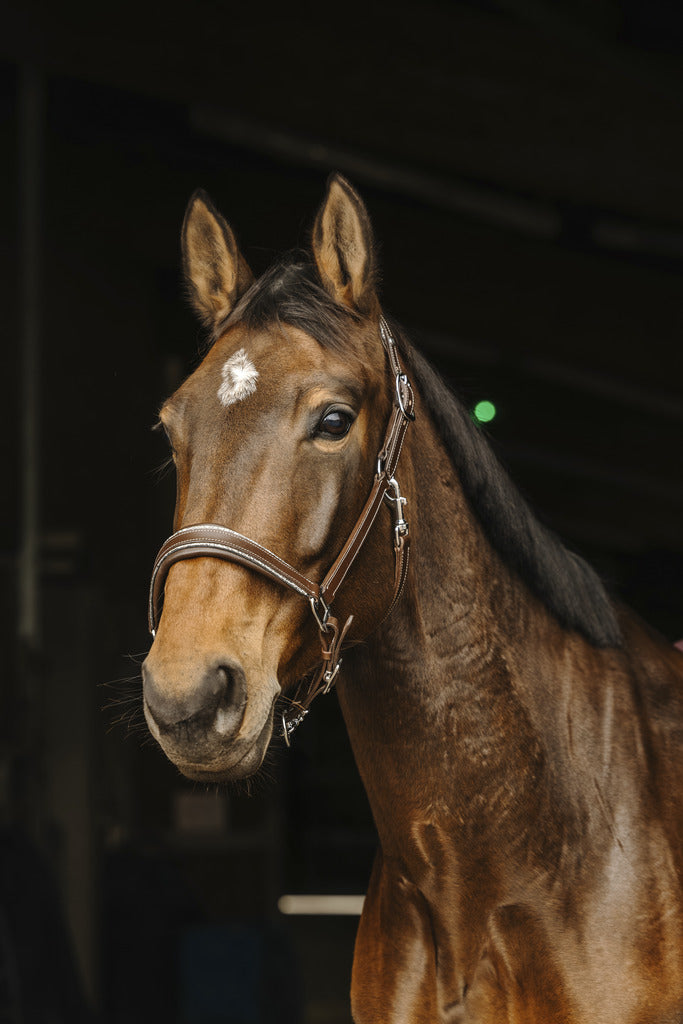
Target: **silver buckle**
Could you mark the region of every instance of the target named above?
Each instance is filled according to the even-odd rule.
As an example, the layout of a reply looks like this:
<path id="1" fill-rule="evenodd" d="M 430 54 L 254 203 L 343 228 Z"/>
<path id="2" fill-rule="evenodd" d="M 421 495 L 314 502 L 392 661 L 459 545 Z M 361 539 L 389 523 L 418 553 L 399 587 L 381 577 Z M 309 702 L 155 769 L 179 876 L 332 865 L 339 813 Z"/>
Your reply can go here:
<path id="1" fill-rule="evenodd" d="M 408 535 L 409 531 L 409 524 L 403 516 L 403 508 L 407 503 L 407 499 L 401 494 L 399 484 L 394 476 L 388 482 L 388 488 L 392 489 L 394 493 L 390 494 L 388 490 L 385 494 L 385 500 L 395 503 L 394 542 L 396 548 L 400 548 L 400 543 L 402 538 Z"/>
<path id="2" fill-rule="evenodd" d="M 320 692 L 324 695 L 327 695 L 332 687 L 340 670 L 342 663 L 342 659 L 339 657 L 333 669 L 326 671 L 323 676 L 324 686 Z"/>
<path id="3" fill-rule="evenodd" d="M 330 610 L 322 597 L 309 597 L 309 603 L 321 633 L 327 633 L 328 629 L 328 622 Z M 319 608 L 322 613 L 319 613 Z"/>
<path id="4" fill-rule="evenodd" d="M 414 400 L 411 383 L 405 373 L 401 373 L 396 375 L 395 385 L 397 402 L 401 412 L 405 419 L 411 421 L 415 421 L 415 414 L 412 410 L 414 405 Z M 402 385 L 406 388 L 410 396 L 409 409 L 405 406 L 402 393 Z"/>
<path id="5" fill-rule="evenodd" d="M 282 725 L 281 734 L 285 741 L 287 747 L 291 747 L 291 736 L 308 714 L 308 710 L 303 708 L 295 714 L 288 715 L 286 710 L 281 713 L 281 723 Z"/>

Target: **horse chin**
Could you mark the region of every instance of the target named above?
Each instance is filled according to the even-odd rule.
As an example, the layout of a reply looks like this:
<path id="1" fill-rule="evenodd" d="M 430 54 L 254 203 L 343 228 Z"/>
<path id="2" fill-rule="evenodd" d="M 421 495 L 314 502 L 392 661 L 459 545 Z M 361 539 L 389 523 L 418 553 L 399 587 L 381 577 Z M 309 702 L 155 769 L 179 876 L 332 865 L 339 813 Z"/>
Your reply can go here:
<path id="1" fill-rule="evenodd" d="M 207 742 L 199 749 L 188 751 L 160 743 L 166 755 L 187 778 L 194 781 L 217 784 L 231 782 L 251 776 L 261 767 L 272 736 L 274 709 L 274 703 L 260 731 L 256 736 L 241 737 L 229 744 L 223 744 L 219 742 Z"/>

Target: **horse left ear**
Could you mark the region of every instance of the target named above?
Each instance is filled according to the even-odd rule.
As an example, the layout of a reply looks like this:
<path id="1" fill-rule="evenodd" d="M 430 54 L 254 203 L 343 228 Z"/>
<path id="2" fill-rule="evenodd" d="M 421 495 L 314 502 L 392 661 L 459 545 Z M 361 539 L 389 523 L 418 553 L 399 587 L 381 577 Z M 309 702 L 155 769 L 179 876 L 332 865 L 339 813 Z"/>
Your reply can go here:
<path id="1" fill-rule="evenodd" d="M 325 198 L 316 218 L 313 231 L 313 254 L 323 285 L 336 301 L 365 314 L 370 313 L 376 302 L 374 241 L 370 220 L 363 202 L 350 184 L 340 174 L 333 174 L 329 179 Z"/>
<path id="2" fill-rule="evenodd" d="M 215 326 L 229 314 L 241 296 L 253 282 L 253 275 L 240 251 L 231 228 L 202 189 L 195 192 L 191 198 L 186 212 L 181 235 L 184 272 L 192 305 L 203 322 L 209 326 Z"/>

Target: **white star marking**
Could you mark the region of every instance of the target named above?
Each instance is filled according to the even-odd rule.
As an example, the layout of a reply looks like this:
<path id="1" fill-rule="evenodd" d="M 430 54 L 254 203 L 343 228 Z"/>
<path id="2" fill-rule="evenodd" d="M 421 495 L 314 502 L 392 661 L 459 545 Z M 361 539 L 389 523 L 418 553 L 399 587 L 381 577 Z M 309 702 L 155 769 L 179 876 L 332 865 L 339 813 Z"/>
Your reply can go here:
<path id="1" fill-rule="evenodd" d="M 227 360 L 222 369 L 222 382 L 218 390 L 218 397 L 223 406 L 227 407 L 236 402 L 244 399 L 255 392 L 257 379 L 259 375 L 244 349 L 240 349 Z"/>

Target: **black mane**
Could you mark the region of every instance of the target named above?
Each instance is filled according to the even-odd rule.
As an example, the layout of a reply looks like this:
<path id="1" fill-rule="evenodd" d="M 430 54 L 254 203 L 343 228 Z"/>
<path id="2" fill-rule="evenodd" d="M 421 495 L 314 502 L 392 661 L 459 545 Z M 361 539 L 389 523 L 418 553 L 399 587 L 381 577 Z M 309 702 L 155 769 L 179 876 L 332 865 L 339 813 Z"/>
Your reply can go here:
<path id="1" fill-rule="evenodd" d="M 556 536 L 539 522 L 497 459 L 481 430 L 473 423 L 463 407 L 420 352 L 403 342 L 402 351 L 411 371 L 414 385 L 429 409 L 460 479 L 464 491 L 491 544 L 565 628 L 576 630 L 597 647 L 621 646 L 622 639 L 614 608 L 599 577 L 583 559 L 568 550 Z"/>
<path id="2" fill-rule="evenodd" d="M 430 411 L 459 476 L 464 491 L 491 544 L 565 628 L 576 630 L 597 647 L 621 646 L 621 635 L 613 606 L 599 577 L 583 559 L 566 549 L 559 539 L 538 521 L 498 461 L 481 431 L 474 425 L 466 411 L 424 357 L 401 338 L 401 350 L 411 372 L 413 382 Z M 273 266 L 250 288 L 231 315 L 230 322 L 239 320 L 256 330 L 279 322 L 300 328 L 326 348 L 342 352 L 348 349 L 349 334 L 360 319 L 351 311 L 337 304 L 322 287 L 313 264 L 295 253 Z"/>

